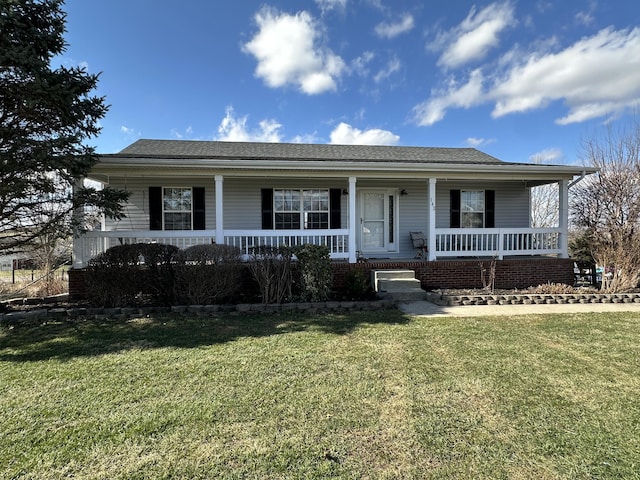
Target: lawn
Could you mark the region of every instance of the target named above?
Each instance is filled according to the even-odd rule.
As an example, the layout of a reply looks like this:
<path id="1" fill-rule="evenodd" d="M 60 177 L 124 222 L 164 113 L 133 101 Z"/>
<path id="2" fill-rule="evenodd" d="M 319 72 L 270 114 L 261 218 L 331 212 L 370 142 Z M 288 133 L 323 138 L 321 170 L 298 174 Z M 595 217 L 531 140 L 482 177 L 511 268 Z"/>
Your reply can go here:
<path id="1" fill-rule="evenodd" d="M 5 478 L 102 478 L 106 479 L 179 478 L 310 478 L 419 478 L 640 478 L 640 315 L 631 313 L 485 318 L 411 319 L 394 310 L 345 314 L 236 316 L 206 319 L 167 318 L 53 324 L 0 329 L 0 477 Z"/>

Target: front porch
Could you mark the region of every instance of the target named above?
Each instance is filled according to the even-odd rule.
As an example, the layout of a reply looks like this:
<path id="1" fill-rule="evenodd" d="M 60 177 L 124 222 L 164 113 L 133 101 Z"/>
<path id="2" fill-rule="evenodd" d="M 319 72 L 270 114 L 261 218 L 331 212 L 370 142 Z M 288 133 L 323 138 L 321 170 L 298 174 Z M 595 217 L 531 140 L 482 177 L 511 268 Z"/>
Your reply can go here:
<path id="1" fill-rule="evenodd" d="M 220 230 L 166 231 L 147 230 L 125 231 L 88 231 L 79 236 L 74 243 L 74 268 L 83 268 L 91 258 L 116 245 L 139 243 L 151 243 L 170 244 L 182 249 L 195 245 L 218 243 L 237 247 L 246 260 L 260 247 L 293 246 L 307 244 L 325 245 L 329 248 L 331 258 L 335 260 L 346 260 L 350 263 L 356 263 L 362 256 L 351 246 L 356 244 L 349 239 L 353 234 L 350 229 L 329 229 L 325 230 L 289 230 L 285 231 L 245 230 Z M 432 246 L 424 260 L 436 261 L 440 259 L 489 257 L 501 260 L 506 257 L 551 256 L 567 257 L 565 233 L 559 228 L 496 228 L 480 229 L 436 228 L 426 234 L 426 244 Z M 378 259 L 394 259 L 387 254 L 365 255 L 371 261 Z"/>

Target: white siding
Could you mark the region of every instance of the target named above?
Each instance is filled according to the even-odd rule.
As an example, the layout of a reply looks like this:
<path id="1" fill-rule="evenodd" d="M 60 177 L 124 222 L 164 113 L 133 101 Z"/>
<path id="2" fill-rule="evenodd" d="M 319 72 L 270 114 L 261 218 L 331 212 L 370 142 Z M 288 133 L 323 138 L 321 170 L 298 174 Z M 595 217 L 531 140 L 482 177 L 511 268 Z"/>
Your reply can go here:
<path id="1" fill-rule="evenodd" d="M 215 229 L 215 185 L 214 180 L 199 178 L 195 179 L 181 178 L 173 178 L 170 182 L 153 180 L 145 178 L 136 178 L 132 179 L 111 179 L 110 186 L 114 188 L 123 189 L 132 193 L 124 209 L 125 218 L 118 220 L 106 219 L 107 230 L 149 230 L 149 217 L 148 190 L 150 186 L 173 187 L 205 187 L 205 229 Z"/>
<path id="2" fill-rule="evenodd" d="M 495 228 L 510 228 L 529 227 L 530 220 L 529 205 L 529 192 L 522 182 L 485 182 L 481 184 L 470 182 L 438 182 L 436 186 L 436 228 L 450 228 L 450 190 L 495 190 Z"/>
<path id="3" fill-rule="evenodd" d="M 223 182 L 224 198 L 224 229 L 240 230 L 261 228 L 261 188 L 333 188 L 348 189 L 348 179 L 286 179 L 225 177 Z M 522 182 L 465 182 L 438 180 L 436 184 L 436 228 L 449 228 L 450 189 L 490 189 L 496 191 L 495 212 L 495 227 L 500 228 L 529 227 L 529 192 Z M 212 178 L 175 178 L 169 182 L 146 178 L 126 179 L 111 179 L 110 186 L 125 189 L 132 193 L 125 210 L 126 217 L 118 221 L 106 220 L 107 230 L 149 230 L 148 188 L 152 186 L 205 187 L 206 229 L 215 230 L 215 182 Z M 390 189 L 395 191 L 406 190 L 407 196 L 397 196 L 398 208 L 397 236 L 399 251 L 387 256 L 412 257 L 416 254 L 408 235 L 412 231 L 421 231 L 427 234 L 427 181 L 394 180 L 392 185 L 387 180 L 358 180 L 356 188 L 371 188 Z M 341 198 L 342 228 L 348 228 L 348 197 L 344 194 Z"/>

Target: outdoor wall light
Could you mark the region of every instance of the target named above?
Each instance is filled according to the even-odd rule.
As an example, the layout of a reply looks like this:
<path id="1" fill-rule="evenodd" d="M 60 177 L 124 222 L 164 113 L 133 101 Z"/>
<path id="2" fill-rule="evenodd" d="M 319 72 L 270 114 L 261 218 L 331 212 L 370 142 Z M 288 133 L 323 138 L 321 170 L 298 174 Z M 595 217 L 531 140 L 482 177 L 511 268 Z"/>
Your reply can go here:
<path id="1" fill-rule="evenodd" d="M 408 193 L 405 189 L 401 189 L 400 191 L 400 195 L 403 196 L 407 196 L 408 194 Z"/>

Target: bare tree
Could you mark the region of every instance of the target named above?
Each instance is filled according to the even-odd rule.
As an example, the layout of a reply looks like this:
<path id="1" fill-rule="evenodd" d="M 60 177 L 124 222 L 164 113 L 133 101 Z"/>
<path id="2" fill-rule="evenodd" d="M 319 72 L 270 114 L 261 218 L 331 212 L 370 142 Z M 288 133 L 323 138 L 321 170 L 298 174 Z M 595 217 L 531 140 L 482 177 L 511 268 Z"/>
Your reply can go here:
<path id="1" fill-rule="evenodd" d="M 640 224 L 640 123 L 637 117 L 621 129 L 615 129 L 610 125 L 602 132 L 595 134 L 583 143 L 582 160 L 599 169 L 599 173 L 588 177 L 574 191 L 571 207 L 574 221 L 581 228 L 588 239 L 593 257 L 597 264 L 605 268 L 602 287 L 604 291 L 613 292 L 635 288 L 640 280 L 640 237 L 638 229 Z"/>
<path id="2" fill-rule="evenodd" d="M 531 227 L 536 228 L 552 228 L 558 226 L 559 218 L 559 193 L 557 183 L 535 186 L 531 190 Z M 540 155 L 532 156 L 533 163 L 538 164 L 549 164 L 551 160 Z"/>

